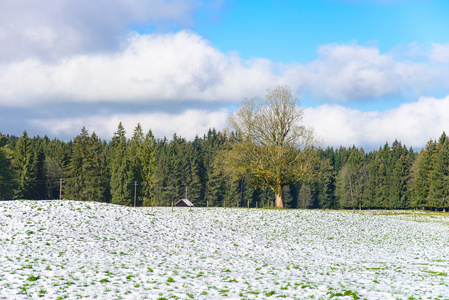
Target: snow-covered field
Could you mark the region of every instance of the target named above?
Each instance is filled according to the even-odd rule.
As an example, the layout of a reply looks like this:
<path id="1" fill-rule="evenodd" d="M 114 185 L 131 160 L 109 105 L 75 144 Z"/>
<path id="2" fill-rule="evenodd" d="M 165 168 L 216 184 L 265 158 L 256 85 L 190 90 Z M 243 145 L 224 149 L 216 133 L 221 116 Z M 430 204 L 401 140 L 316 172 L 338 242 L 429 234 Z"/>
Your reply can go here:
<path id="1" fill-rule="evenodd" d="M 449 299 L 449 219 L 442 215 L 414 212 L 395 213 L 301 210 L 289 210 L 177 208 L 172 212 L 171 208 L 130 208 L 101 203 L 66 201 L 1 201 L 0 209 L 0 298 L 9 299 L 43 298 L 154 299 L 174 298 L 187 299 L 253 299 L 282 297 L 300 299 L 306 298 L 329 299 L 419 299 L 436 298 Z"/>

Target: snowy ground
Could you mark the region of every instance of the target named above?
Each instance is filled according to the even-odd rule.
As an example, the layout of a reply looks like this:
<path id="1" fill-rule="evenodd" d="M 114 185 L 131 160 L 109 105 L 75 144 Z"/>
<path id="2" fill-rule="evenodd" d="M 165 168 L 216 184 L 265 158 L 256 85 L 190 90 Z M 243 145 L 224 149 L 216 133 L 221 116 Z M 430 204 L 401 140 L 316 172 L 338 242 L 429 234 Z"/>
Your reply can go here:
<path id="1" fill-rule="evenodd" d="M 0 207 L 0 298 L 9 299 L 43 298 L 47 299 L 78 298 L 119 299 L 189 299 L 253 299 L 282 297 L 300 299 L 306 298 L 329 299 L 419 299 L 436 298 L 449 299 L 449 219 L 442 215 L 416 212 L 393 213 L 303 210 L 289 210 L 177 208 L 173 213 L 170 208 L 130 208 L 101 203 L 66 201 L 2 201 Z"/>

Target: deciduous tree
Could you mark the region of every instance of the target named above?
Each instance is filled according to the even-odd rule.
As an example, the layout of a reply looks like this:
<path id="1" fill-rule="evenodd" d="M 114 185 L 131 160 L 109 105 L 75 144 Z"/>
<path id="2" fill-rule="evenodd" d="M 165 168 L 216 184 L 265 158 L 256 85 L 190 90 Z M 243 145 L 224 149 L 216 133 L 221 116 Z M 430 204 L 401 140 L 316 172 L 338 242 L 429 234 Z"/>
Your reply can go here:
<path id="1" fill-rule="evenodd" d="M 267 186 L 272 189 L 275 194 L 276 207 L 284 208 L 282 197 L 283 193 L 283 187 L 301 180 L 307 180 L 311 177 L 313 166 L 317 161 L 314 135 L 312 131 L 301 124 L 304 110 L 298 105 L 298 99 L 292 93 L 291 89 L 286 86 L 279 86 L 272 90 L 268 90 L 265 99 L 247 99 L 229 118 L 229 127 L 236 135 L 230 149 L 225 156 L 224 163 L 225 169 L 231 171 L 238 177 L 247 176 L 255 186 Z"/>

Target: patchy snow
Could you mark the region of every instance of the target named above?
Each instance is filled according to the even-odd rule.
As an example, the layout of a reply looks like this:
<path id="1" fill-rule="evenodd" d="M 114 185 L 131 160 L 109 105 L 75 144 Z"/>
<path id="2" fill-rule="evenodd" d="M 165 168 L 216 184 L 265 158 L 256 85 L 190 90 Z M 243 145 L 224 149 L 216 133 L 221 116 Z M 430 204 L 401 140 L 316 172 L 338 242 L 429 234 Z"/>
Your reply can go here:
<path id="1" fill-rule="evenodd" d="M 132 208 L 100 203 L 69 201 L 0 201 L 0 299 L 40 298 L 55 299 L 59 298 L 140 299 L 179 298 L 211 299 L 310 298 L 324 298 L 353 299 L 357 296 L 370 299 L 449 298 L 449 234 L 448 218 L 441 215 L 412 212 L 393 213 L 303 210 L 281 210 L 205 208 L 174 208 Z"/>

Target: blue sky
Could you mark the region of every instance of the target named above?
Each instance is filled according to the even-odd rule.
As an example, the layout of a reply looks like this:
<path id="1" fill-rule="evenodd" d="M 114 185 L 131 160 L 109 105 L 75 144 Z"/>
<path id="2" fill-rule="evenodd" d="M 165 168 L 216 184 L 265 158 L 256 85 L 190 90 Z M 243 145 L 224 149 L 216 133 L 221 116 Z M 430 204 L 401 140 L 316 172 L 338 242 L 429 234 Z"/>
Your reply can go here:
<path id="1" fill-rule="evenodd" d="M 209 127 L 224 129 L 228 113 L 245 97 L 264 96 L 267 90 L 280 84 L 289 85 L 298 96 L 305 111 L 304 124 L 313 128 L 324 146 L 356 145 L 370 149 L 398 139 L 408 146 L 420 149 L 429 139 L 434 139 L 449 128 L 449 59 L 449 2 L 441 0 L 268 0 L 254 1 L 128 0 L 106 1 L 44 0 L 37 3 L 31 0 L 5 0 L 0 3 L 0 132 L 18 135 L 26 128 L 31 135 L 46 135 L 67 140 L 75 137 L 83 126 L 105 139 L 110 139 L 119 122 L 123 122 L 130 135 L 139 121 L 145 130 L 152 129 L 158 137 L 170 136 L 174 133 L 189 138 L 204 134 Z"/>
<path id="2" fill-rule="evenodd" d="M 317 46 L 335 43 L 357 43 L 363 45 L 376 45 L 382 52 L 389 51 L 398 46 L 417 42 L 426 43 L 443 43 L 447 41 L 447 30 L 449 23 L 447 16 L 449 5 L 447 1 L 340 1 L 335 0 L 285 1 L 235 1 L 225 5 L 223 10 L 217 14 L 216 23 L 202 15 L 199 22 L 193 29 L 213 43 L 221 51 L 237 51 L 242 58 L 262 57 L 283 63 L 296 62 L 305 63 L 316 58 Z"/>

